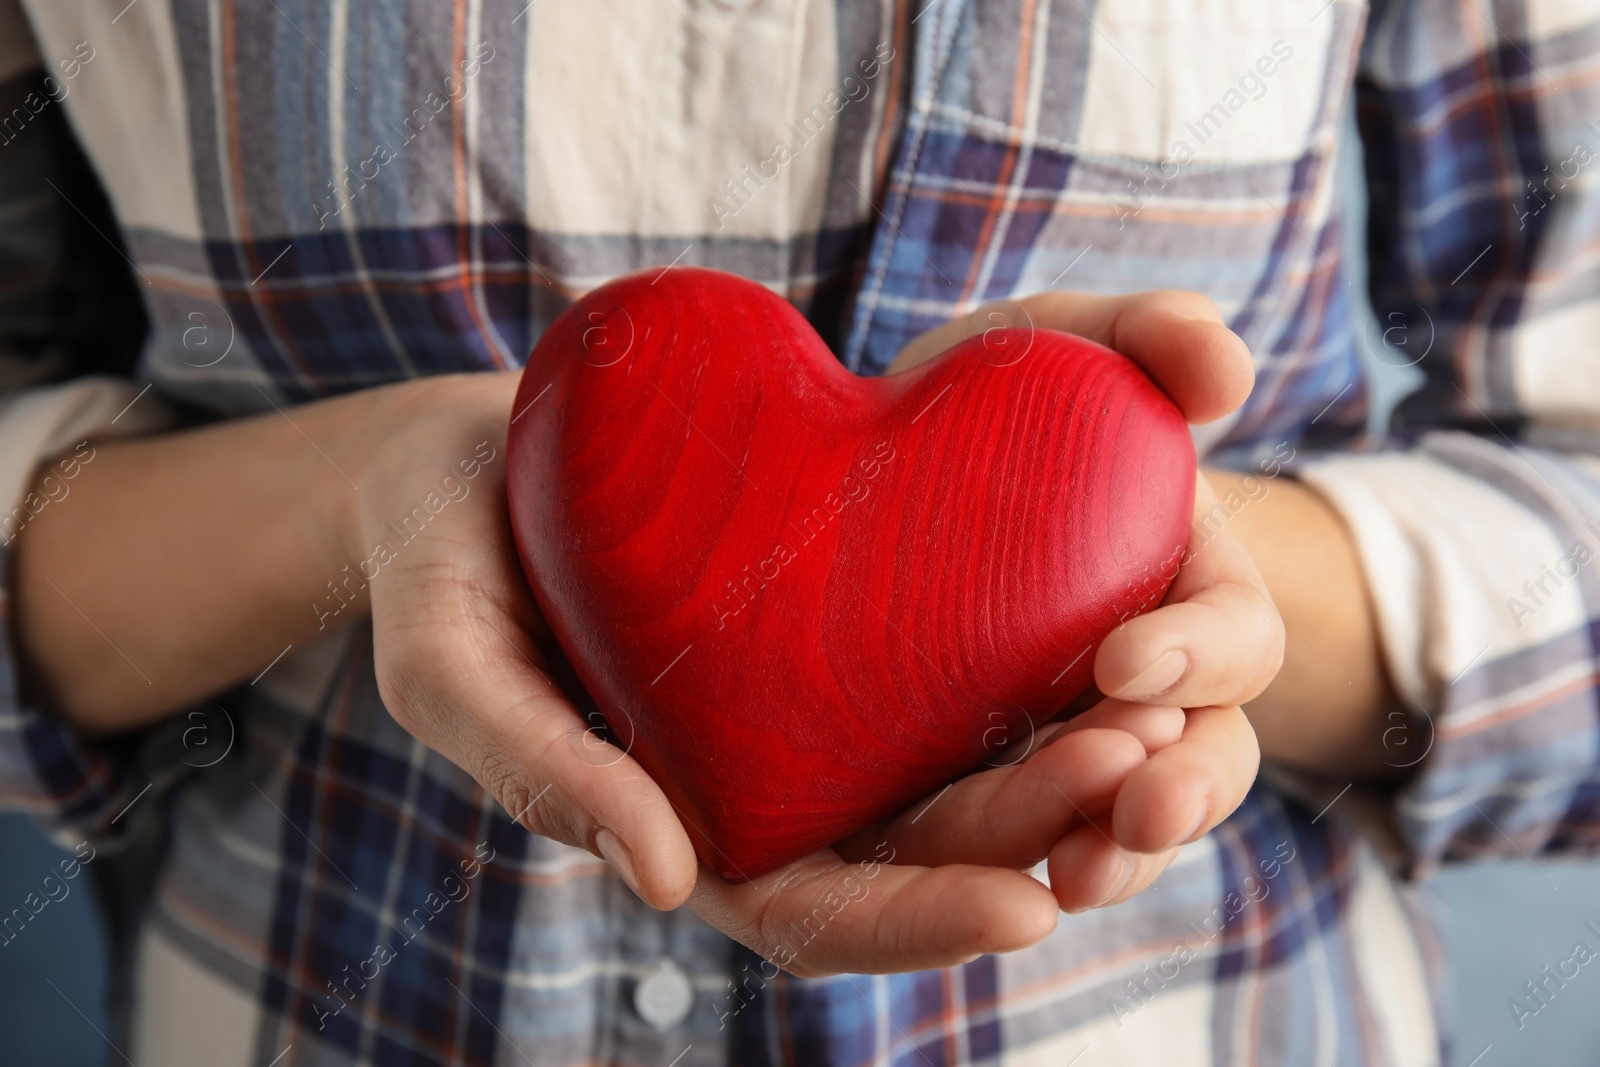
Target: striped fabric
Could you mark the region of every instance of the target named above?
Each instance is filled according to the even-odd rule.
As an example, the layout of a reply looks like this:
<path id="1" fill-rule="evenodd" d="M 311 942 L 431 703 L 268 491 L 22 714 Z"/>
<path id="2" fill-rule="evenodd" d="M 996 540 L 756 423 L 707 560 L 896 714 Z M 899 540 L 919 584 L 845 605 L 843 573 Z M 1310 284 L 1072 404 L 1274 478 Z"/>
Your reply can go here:
<path id="1" fill-rule="evenodd" d="M 10 644 L 0 658 L 0 797 L 125 871 L 127 1029 L 117 1042 L 133 1062 L 172 1064 L 1236 1064 L 1437 1064 L 1447 1055 L 1437 947 L 1413 886 L 1394 876 L 1481 853 L 1592 848 L 1600 834 L 1594 635 L 1600 623 L 1600 580 L 1577 546 L 1600 556 L 1600 364 L 1590 352 L 1600 305 L 1597 287 L 1600 4 L 1575 0 L 1208 0 L 272 0 L 23 0 L 46 80 L 8 82 L 0 132 L 0 351 L 9 397 L 0 424 L 54 401 L 36 383 L 97 373 L 220 418 L 428 373 L 511 367 L 574 295 L 628 269 L 682 262 L 741 272 L 794 300 L 849 368 L 878 374 L 911 336 L 985 301 L 1059 287 L 1106 293 L 1172 286 L 1209 293 L 1256 353 L 1260 385 L 1239 416 L 1196 432 L 1215 463 L 1288 456 L 1350 521 L 1369 571 L 1390 669 L 1409 710 L 1396 721 L 1395 763 L 1417 768 L 1399 797 L 1260 782 L 1239 811 L 1130 904 L 1064 920 L 1043 945 L 941 972 L 803 980 L 784 977 L 689 914 L 650 912 L 591 856 L 524 833 L 461 772 L 405 735 L 379 701 L 366 631 L 296 650 L 262 678 L 127 744 L 86 745 L 20 698 Z M 1427 385 L 1402 408 L 1402 437 L 1363 439 L 1367 390 L 1351 327 L 1352 274 L 1342 258 L 1335 147 L 1354 85 L 1370 180 L 1370 286 L 1384 358 L 1418 366 Z M 136 368 L 69 334 L 81 306 L 115 308 L 119 235 L 151 328 Z M 662 1029 L 635 1009 L 637 987 L 666 959 L 688 978 L 693 1008 Z M 63 117 L 105 185 L 102 214 Z"/>

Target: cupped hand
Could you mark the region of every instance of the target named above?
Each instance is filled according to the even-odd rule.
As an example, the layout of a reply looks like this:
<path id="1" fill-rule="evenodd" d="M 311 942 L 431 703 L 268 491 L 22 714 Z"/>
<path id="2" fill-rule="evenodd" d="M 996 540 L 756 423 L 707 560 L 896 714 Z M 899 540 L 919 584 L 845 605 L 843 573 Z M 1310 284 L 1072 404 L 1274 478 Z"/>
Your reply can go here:
<path id="1" fill-rule="evenodd" d="M 535 638 L 544 628 L 516 561 L 506 514 L 503 462 L 515 375 L 480 375 L 394 390 L 392 424 L 403 428 L 365 471 L 351 551 L 361 552 L 431 487 L 417 475 L 444 456 L 472 457 L 486 441 L 498 457 L 427 531 L 400 551 L 371 588 L 376 663 L 382 698 L 401 726 L 466 770 L 527 829 L 601 855 L 646 903 L 666 909 L 688 902 L 705 920 L 795 974 L 878 973 L 937 967 L 1032 944 L 1052 931 L 1060 912 L 1123 900 L 1151 882 L 1176 848 L 1224 819 L 1247 791 L 1258 759 L 1253 736 L 1238 707 L 1270 680 L 1282 651 L 1282 629 L 1250 561 L 1226 530 L 1191 548 L 1164 606 L 1116 630 L 1097 654 L 1096 679 L 1108 698 L 1078 718 L 1041 729 L 1023 760 L 967 776 L 884 823 L 751 882 L 732 886 L 698 864 L 687 835 L 661 790 L 626 752 L 604 743 L 551 677 Z M 1077 333 L 1116 348 L 1145 368 L 1194 422 L 1218 418 L 1242 402 L 1252 378 L 1248 355 L 1208 302 L 1190 294 L 1158 293 L 1111 299 L 1051 293 L 1013 303 L 1038 326 Z M 983 312 L 918 338 L 896 363 L 899 371 L 994 323 Z M 1145 676 L 1174 648 L 1185 654 L 1182 672 L 1151 693 Z M 1048 859 L 1050 887 L 1023 872 Z M 1202 481 L 1196 509 L 1210 501 Z"/>
<path id="2" fill-rule="evenodd" d="M 449 473 L 469 490 L 427 522 L 424 533 L 400 547 L 370 583 L 375 665 L 380 694 L 391 715 L 410 733 L 469 773 L 519 824 L 536 833 L 598 854 L 646 901 L 659 908 L 674 908 L 686 899 L 697 877 L 696 859 L 688 837 L 662 791 L 630 756 L 602 740 L 599 721 L 585 721 L 553 677 L 537 642 L 547 632 L 519 565 L 509 523 L 505 486 L 506 437 L 519 376 L 508 373 L 432 379 L 395 388 L 379 421 L 395 429 L 372 455 L 360 479 L 360 499 L 347 552 L 360 559 L 377 543 L 395 541 L 394 527 Z M 470 482 L 458 466 L 490 453 Z"/>
<path id="3" fill-rule="evenodd" d="M 1074 784 L 1103 778 L 1103 770 L 1068 753 L 1047 756 L 1050 750 L 1085 732 L 1120 731 L 1141 743 L 1146 755 L 1100 793 L 1101 805 L 1079 802 L 1046 849 L 1051 890 L 1067 911 L 1120 902 L 1152 884 L 1181 845 L 1207 833 L 1238 806 L 1254 779 L 1260 761 L 1256 739 L 1240 707 L 1266 688 L 1283 661 L 1284 625 L 1253 562 L 1230 530 L 1203 521 L 1217 502 L 1204 477 L 1197 474 L 1194 520 L 1186 555 L 1162 606 L 1113 630 L 1096 653 L 1095 680 L 1106 701 L 1063 727 L 1028 763 L 1049 758 L 1052 789 L 1069 794 Z M 1147 371 L 1193 424 L 1214 421 L 1240 406 L 1254 382 L 1247 347 L 1225 326 L 1215 304 L 1197 293 L 1158 291 L 1113 298 L 1054 292 L 986 306 L 913 340 L 890 368 L 891 373 L 909 369 L 965 338 L 996 327 L 1051 329 L 1076 334 L 1117 350 Z M 935 862 L 987 862 L 1005 835 L 994 832 L 998 818 L 958 817 L 947 832 L 936 819 L 924 824 L 918 839 Z M 962 782 L 980 799 L 987 772 Z M 1011 860 L 1038 854 L 1036 835 L 1031 849 L 1013 851 Z"/>

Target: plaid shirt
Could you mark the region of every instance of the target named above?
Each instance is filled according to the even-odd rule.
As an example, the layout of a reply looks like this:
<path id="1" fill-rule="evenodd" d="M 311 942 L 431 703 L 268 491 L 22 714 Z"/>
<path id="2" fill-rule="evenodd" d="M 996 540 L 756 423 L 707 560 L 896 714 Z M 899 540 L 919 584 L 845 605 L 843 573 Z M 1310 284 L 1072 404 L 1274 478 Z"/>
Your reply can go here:
<path id="1" fill-rule="evenodd" d="M 1108 293 L 1167 286 L 1209 293 L 1256 354 L 1259 385 L 1239 415 L 1197 433 L 1214 463 L 1293 463 L 1349 521 L 1367 567 L 1390 673 L 1409 710 L 1384 738 L 1414 775 L 1397 795 L 1271 779 L 1134 902 L 1074 917 L 1036 948 L 932 973 L 802 980 L 779 975 L 687 912 L 651 912 L 589 855 L 522 832 L 466 775 L 401 731 L 380 704 L 366 629 L 292 652 L 257 680 L 140 737 L 89 745 L 20 698 L 15 658 L 0 654 L 0 796 L 94 854 L 88 866 L 115 882 L 127 1053 L 135 1063 L 383 1064 L 1433 1064 L 1446 1055 L 1437 951 L 1406 875 L 1481 853 L 1592 849 L 1600 838 L 1596 665 L 1600 580 L 1576 547 L 1600 545 L 1600 373 L 1589 347 L 1600 323 L 1600 206 L 1592 161 L 1600 145 L 1600 12 L 1579 0 L 1215 0 L 834 0 L 345 0 L 25 2 L 47 81 L 8 81 L 0 123 L 0 363 L 12 394 L 0 439 L 58 396 L 39 381 L 115 376 L 214 418 L 420 375 L 512 366 L 574 295 L 624 270 L 675 262 L 740 272 L 794 300 L 850 369 L 878 374 L 909 338 L 985 301 L 1058 287 Z M 1370 278 L 1380 357 L 1417 366 L 1424 380 L 1390 439 L 1366 437 L 1367 387 L 1351 314 L 1360 281 L 1342 256 L 1335 148 L 1353 85 L 1370 181 Z M 141 302 L 150 329 L 139 354 L 81 323 L 137 321 Z M 690 992 L 688 1013 L 650 1005 L 659 983 Z M 0 941 L 24 936 L 33 898 L 6 914 Z M 107 188 L 100 201 L 72 133 Z M 109 242 L 119 229 L 135 288 Z"/>

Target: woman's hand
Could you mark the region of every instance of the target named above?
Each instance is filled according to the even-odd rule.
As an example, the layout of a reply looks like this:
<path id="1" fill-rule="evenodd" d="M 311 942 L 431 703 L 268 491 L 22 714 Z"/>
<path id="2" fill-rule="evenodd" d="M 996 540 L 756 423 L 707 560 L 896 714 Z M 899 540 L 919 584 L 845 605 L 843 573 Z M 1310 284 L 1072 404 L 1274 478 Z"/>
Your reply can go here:
<path id="1" fill-rule="evenodd" d="M 503 500 L 503 468 L 497 466 L 447 525 L 396 561 L 392 579 L 371 583 L 380 687 L 392 714 L 418 737 L 465 768 L 530 830 L 602 855 L 645 901 L 663 909 L 688 901 L 706 920 L 794 973 L 885 972 L 937 967 L 1034 943 L 1053 930 L 1060 909 L 1078 910 L 1125 899 L 1152 882 L 1179 844 L 1205 832 L 1232 812 L 1253 780 L 1258 758 L 1253 734 L 1238 707 L 1269 682 L 1282 653 L 1282 627 L 1247 556 L 1226 530 L 1193 548 L 1164 606 L 1123 626 L 1101 646 L 1095 676 L 1110 697 L 1082 716 L 1042 729 L 1026 759 L 969 776 L 879 825 L 750 883 L 732 886 L 698 865 L 690 843 L 664 795 L 629 755 L 601 743 L 550 678 L 532 636 L 542 627 L 515 560 Z M 1112 300 L 1053 293 L 1014 304 L 1039 327 L 1070 330 L 1118 348 L 1151 372 L 1192 420 L 1219 418 L 1242 400 L 1252 380 L 1249 356 L 1206 300 L 1186 294 L 1150 294 Z M 405 500 L 401 486 L 441 454 L 469 453 L 493 422 L 455 427 L 458 413 L 423 410 L 400 420 L 413 429 L 362 481 L 374 501 Z M 984 313 L 930 334 L 909 347 L 896 369 L 935 354 L 970 332 L 993 325 Z M 390 514 L 380 508 L 366 514 L 368 537 L 380 536 Z M 1022 872 L 1048 858 L 1051 888 Z M 1187 658 L 1179 673 L 1163 657 L 1176 648 Z M 1196 510 L 1210 506 L 1209 491 L 1202 480 Z M 1148 681 L 1152 666 L 1173 676 Z"/>

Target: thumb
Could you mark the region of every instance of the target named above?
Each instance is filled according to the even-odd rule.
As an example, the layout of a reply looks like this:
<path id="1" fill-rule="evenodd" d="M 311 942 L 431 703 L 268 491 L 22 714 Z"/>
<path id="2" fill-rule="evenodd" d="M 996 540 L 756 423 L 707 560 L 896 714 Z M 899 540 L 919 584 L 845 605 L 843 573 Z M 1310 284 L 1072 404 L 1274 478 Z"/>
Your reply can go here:
<path id="1" fill-rule="evenodd" d="M 697 862 L 691 842 L 664 793 L 627 752 L 633 733 L 631 722 L 614 723 L 620 748 L 601 737 L 599 715 L 586 722 L 547 674 L 540 653 L 522 628 L 489 618 L 479 600 L 458 589 L 424 612 L 391 612 L 374 605 L 374 638 L 380 693 L 394 718 L 418 739 L 462 768 L 499 802 L 513 819 L 532 832 L 600 855 L 644 902 L 666 911 L 686 901 L 697 877 Z M 419 624 L 393 621 L 398 617 L 428 620 Z"/>

